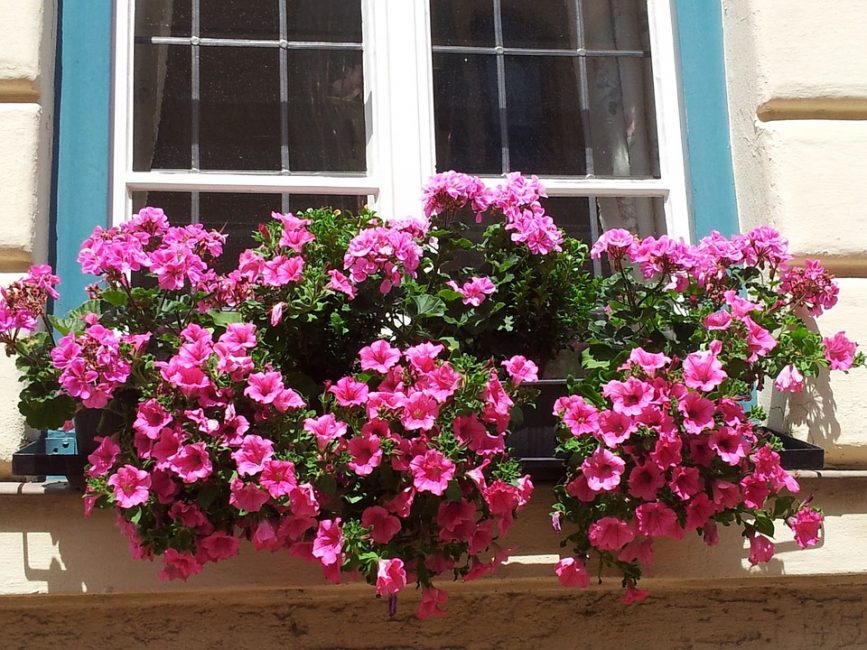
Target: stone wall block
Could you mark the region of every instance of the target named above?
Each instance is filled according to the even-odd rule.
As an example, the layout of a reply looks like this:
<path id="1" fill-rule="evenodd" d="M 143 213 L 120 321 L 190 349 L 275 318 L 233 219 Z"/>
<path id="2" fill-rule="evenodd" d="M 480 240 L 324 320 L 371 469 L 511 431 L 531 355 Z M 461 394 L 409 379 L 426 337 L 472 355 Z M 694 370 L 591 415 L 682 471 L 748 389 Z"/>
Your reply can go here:
<path id="1" fill-rule="evenodd" d="M 8 101 L 33 101 L 40 96 L 43 84 L 43 75 L 51 66 L 52 48 L 45 47 L 44 29 L 53 25 L 54 15 L 54 0 L 0 0 L 0 98 L 6 97 Z"/>
<path id="2" fill-rule="evenodd" d="M 41 107 L 36 104 L 0 104 L 0 186 L 3 190 L 0 194 L 0 271 L 19 270 L 31 263 L 35 243 L 39 249 L 43 246 L 43 241 L 36 242 L 37 230 L 42 234 L 42 226 L 38 225 L 40 209 L 47 204 L 40 192 L 48 189 L 39 171 L 46 173 L 49 168 L 47 163 L 40 164 L 39 153 L 45 149 L 39 135 L 43 128 Z"/>

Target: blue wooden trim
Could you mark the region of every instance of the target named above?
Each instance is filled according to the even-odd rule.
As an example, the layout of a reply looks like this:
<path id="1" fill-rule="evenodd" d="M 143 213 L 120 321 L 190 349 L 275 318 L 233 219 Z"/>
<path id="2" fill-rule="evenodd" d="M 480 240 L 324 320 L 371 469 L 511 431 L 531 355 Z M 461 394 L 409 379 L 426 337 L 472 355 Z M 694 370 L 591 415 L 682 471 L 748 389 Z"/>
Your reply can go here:
<path id="1" fill-rule="evenodd" d="M 688 171 L 692 194 L 692 217 L 694 234 L 700 238 L 715 229 L 727 236 L 739 231 L 731 154 L 723 42 L 722 9 L 720 0 L 676 0 L 675 4 L 688 151 Z"/>
<path id="2" fill-rule="evenodd" d="M 63 284 L 58 288 L 62 296 L 55 304 L 54 313 L 62 315 L 85 300 L 84 287 L 96 279 L 82 273 L 76 261 L 79 245 L 98 224 L 108 224 L 109 178 L 109 123 L 111 90 L 112 0 L 59 0 L 58 5 L 58 51 L 56 73 L 55 168 L 52 219 L 54 227 L 52 258 Z"/>

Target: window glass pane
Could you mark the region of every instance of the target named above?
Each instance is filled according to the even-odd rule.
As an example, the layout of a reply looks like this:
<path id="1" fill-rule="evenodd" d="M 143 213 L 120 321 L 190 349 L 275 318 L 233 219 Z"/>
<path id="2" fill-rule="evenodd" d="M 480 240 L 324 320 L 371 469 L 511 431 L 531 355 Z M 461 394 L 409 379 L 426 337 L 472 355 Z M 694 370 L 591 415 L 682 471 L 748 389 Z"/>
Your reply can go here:
<path id="1" fill-rule="evenodd" d="M 620 177 L 660 177 L 659 158 L 654 108 L 654 95 L 650 60 L 643 58 L 615 57 L 588 57 L 589 90 L 589 115 L 591 138 L 593 145 L 594 171 L 596 175 Z"/>
<path id="2" fill-rule="evenodd" d="M 434 45 L 471 46 L 493 47 L 495 43 L 493 4 L 491 0 L 431 0 L 430 7 L 432 41 Z"/>
<path id="3" fill-rule="evenodd" d="M 574 50 L 578 49 L 577 35 L 576 4 L 575 0 L 502 0 L 502 14 L 503 46 L 539 49 L 569 49 Z"/>
<path id="4" fill-rule="evenodd" d="M 577 58 L 530 56 L 506 56 L 505 61 L 505 79 L 510 161 L 510 169 L 530 173 L 560 175 L 580 175 L 585 173 L 585 152 L 581 126 L 582 118 L 578 93 L 579 64 Z"/>
<path id="5" fill-rule="evenodd" d="M 231 170 L 277 170 L 281 169 L 280 142 L 279 65 L 277 48 L 228 47 L 209 46 L 199 48 L 201 71 L 200 165 L 202 169 Z"/>
<path id="6" fill-rule="evenodd" d="M 658 236 L 666 233 L 665 213 L 663 199 L 659 197 L 596 197 L 591 199 L 591 208 L 596 212 L 599 222 L 601 232 L 617 228 L 623 228 L 643 238 L 649 236 Z"/>
<path id="7" fill-rule="evenodd" d="M 162 36 L 189 37 L 191 33 L 191 4 L 190 0 L 176 1 L 135 0 L 135 36 L 140 37 Z"/>
<path id="8" fill-rule="evenodd" d="M 133 170 L 146 171 L 152 169 L 189 169 L 191 165 L 191 132 L 192 106 L 190 94 L 190 48 L 186 46 L 138 44 L 134 48 Z"/>
<path id="9" fill-rule="evenodd" d="M 439 171 L 454 169 L 469 173 L 498 174 L 502 172 L 500 126 L 500 114 L 498 108 L 496 56 L 487 55 L 474 55 L 433 53 L 433 76 L 437 167 Z"/>
<path id="10" fill-rule="evenodd" d="M 212 38 L 228 38 L 274 40 L 279 39 L 279 9 L 278 0 L 193 0 L 199 3 L 201 15 L 201 25 L 200 36 Z"/>
<path id="11" fill-rule="evenodd" d="M 589 49 L 614 50 L 640 50 L 649 51 L 647 11 L 645 0 L 583 0 L 582 5 L 582 14 L 584 27 L 585 47 Z"/>
<path id="12" fill-rule="evenodd" d="M 289 53 L 289 167 L 294 171 L 364 171 L 366 167 L 366 136 L 363 97 L 363 76 L 362 55 L 360 51 L 344 52 L 321 50 L 293 51 Z"/>
<path id="13" fill-rule="evenodd" d="M 287 0 L 288 41 L 299 41 L 342 42 L 362 43 L 361 18 L 361 4 L 359 0 Z"/>
<path id="14" fill-rule="evenodd" d="M 541 202 L 548 215 L 552 217 L 557 226 L 565 231 L 570 237 L 581 240 L 589 245 L 593 244 L 593 230 L 591 226 L 591 213 L 590 200 L 586 197 L 549 197 L 541 200 Z"/>

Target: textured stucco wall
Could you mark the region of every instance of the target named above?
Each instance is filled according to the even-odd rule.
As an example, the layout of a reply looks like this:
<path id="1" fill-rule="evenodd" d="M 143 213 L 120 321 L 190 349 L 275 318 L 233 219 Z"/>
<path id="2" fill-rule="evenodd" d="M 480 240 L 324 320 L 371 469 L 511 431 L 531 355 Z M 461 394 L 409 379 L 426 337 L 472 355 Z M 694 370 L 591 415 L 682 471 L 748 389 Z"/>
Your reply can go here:
<path id="1" fill-rule="evenodd" d="M 816 321 L 816 329 L 829 336 L 841 330 L 867 345 L 867 176 L 867 39 L 867 4 L 862 0 L 723 0 L 727 72 L 734 169 L 741 225 L 743 229 L 766 223 L 780 230 L 789 240 L 797 258 L 818 258 L 840 278 L 841 290 L 839 306 Z M 864 392 L 867 385 L 867 370 L 855 370 L 846 375 L 836 373 L 813 382 L 806 394 L 784 399 L 766 392 L 765 403 L 774 407 L 775 422 L 826 448 L 826 464 L 839 467 L 867 467 L 867 433 Z"/>
<path id="2" fill-rule="evenodd" d="M 31 263 L 46 263 L 48 251 L 48 215 L 50 203 L 51 154 L 51 130 L 53 106 L 53 75 L 56 11 L 55 0 L 0 0 L 0 189 L 0 283 L 6 284 L 25 271 Z M 18 389 L 13 361 L 0 354 L 0 477 L 9 476 L 11 454 L 19 447 L 25 428 L 16 406 Z"/>

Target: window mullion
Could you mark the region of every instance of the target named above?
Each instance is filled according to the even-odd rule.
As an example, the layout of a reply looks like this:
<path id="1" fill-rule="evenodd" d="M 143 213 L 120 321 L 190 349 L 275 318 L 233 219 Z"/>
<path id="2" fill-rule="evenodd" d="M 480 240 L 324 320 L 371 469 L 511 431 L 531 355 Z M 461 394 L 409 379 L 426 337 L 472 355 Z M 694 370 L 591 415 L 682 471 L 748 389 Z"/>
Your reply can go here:
<path id="1" fill-rule="evenodd" d="M 133 0 L 122 1 L 115 3 L 114 14 L 114 33 L 112 72 L 113 76 L 111 116 L 112 131 L 111 146 L 111 170 L 109 206 L 109 226 L 121 221 L 131 212 L 132 198 L 126 184 L 128 174 L 132 168 L 132 142 L 133 138 L 132 115 L 134 84 L 133 86 Z"/>

